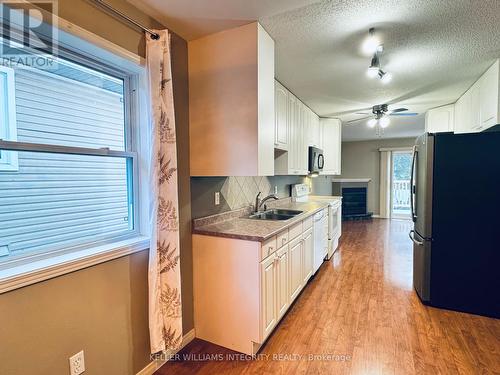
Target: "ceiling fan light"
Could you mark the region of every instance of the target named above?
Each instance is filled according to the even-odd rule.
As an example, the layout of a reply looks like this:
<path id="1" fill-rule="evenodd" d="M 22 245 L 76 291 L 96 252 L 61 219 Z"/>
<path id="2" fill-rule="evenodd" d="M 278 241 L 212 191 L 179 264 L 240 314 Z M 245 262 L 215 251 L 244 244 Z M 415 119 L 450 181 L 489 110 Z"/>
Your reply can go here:
<path id="1" fill-rule="evenodd" d="M 367 126 L 370 128 L 374 128 L 377 123 L 377 119 L 373 118 L 367 121 Z"/>
<path id="2" fill-rule="evenodd" d="M 379 123 L 381 128 L 385 128 L 389 126 L 390 124 L 390 119 L 391 118 L 383 116 L 385 117 L 382 117 L 379 121 Z"/>

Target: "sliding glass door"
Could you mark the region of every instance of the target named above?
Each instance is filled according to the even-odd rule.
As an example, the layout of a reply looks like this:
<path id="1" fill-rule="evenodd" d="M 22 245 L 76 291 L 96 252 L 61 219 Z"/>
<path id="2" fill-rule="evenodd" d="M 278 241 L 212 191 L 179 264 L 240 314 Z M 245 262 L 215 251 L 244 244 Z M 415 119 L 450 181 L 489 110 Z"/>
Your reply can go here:
<path id="1" fill-rule="evenodd" d="M 411 195 L 410 186 L 410 179 L 412 155 L 410 151 L 392 151 L 391 174 L 391 218 L 403 218 L 405 219 L 410 218 L 410 199 Z"/>

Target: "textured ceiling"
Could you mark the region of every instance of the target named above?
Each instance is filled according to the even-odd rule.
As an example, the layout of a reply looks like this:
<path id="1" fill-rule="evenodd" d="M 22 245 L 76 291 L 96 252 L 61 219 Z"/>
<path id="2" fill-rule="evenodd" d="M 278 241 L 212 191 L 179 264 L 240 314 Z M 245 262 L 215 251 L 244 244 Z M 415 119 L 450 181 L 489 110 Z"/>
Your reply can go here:
<path id="1" fill-rule="evenodd" d="M 223 30 L 243 25 L 269 16 L 305 6 L 319 0 L 126 0 L 168 27 L 187 40 L 191 40 Z"/>
<path id="2" fill-rule="evenodd" d="M 279 80 L 320 116 L 340 117 L 344 122 L 361 117 L 352 113 L 383 103 L 406 107 L 415 112 L 424 113 L 427 109 L 453 102 L 475 81 L 500 54 L 500 1 L 496 0 L 425 0 L 335 0 L 331 1 L 281 0 L 252 1 L 238 0 L 197 1 L 175 0 L 129 0 L 141 7 L 150 7 L 150 14 L 163 21 L 173 30 L 188 38 L 195 37 L 258 19 L 276 42 L 276 74 Z M 370 80 L 364 74 L 371 58 L 362 54 L 360 48 L 369 27 L 375 27 L 385 47 L 381 60 L 382 67 L 393 74 L 393 81 L 385 86 L 378 80 Z M 397 119 L 387 128 L 384 137 L 415 136 L 423 131 L 423 116 Z M 344 140 L 375 138 L 373 129 L 367 129 L 364 121 L 344 125 Z M 182 30 L 177 30 L 175 25 L 181 25 Z"/>

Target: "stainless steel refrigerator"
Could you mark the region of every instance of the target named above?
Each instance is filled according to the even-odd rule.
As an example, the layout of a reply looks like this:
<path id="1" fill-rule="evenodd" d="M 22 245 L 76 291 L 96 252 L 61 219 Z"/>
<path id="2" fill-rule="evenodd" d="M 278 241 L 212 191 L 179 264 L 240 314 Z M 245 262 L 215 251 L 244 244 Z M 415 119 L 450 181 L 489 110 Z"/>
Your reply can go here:
<path id="1" fill-rule="evenodd" d="M 414 147 L 412 167 L 412 218 L 415 228 L 409 233 L 413 243 L 413 276 L 414 288 L 423 303 L 437 307 L 500 318 L 500 131 L 487 133 L 461 134 L 444 133 L 436 134 L 426 133 L 418 138 Z"/>

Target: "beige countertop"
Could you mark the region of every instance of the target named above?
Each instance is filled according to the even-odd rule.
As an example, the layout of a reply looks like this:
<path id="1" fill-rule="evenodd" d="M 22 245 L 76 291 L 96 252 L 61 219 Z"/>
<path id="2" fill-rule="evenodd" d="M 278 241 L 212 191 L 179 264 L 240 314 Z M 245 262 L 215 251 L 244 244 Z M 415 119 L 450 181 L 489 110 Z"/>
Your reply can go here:
<path id="1" fill-rule="evenodd" d="M 277 205 L 276 208 L 298 210 L 304 211 L 304 212 L 290 219 L 282 221 L 249 219 L 245 217 L 231 217 L 226 220 L 203 225 L 196 225 L 196 219 L 193 229 L 193 234 L 198 234 L 262 242 L 279 233 L 285 229 L 323 209 L 329 206 L 327 201 L 312 201 L 300 203 L 289 202 Z M 248 216 L 248 213 L 241 214 Z"/>

